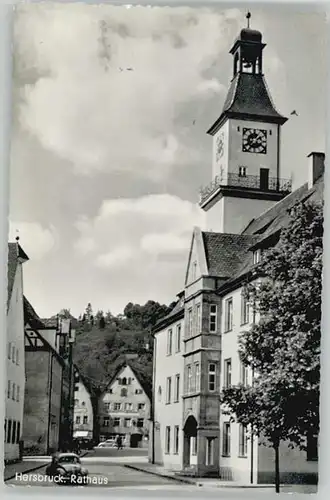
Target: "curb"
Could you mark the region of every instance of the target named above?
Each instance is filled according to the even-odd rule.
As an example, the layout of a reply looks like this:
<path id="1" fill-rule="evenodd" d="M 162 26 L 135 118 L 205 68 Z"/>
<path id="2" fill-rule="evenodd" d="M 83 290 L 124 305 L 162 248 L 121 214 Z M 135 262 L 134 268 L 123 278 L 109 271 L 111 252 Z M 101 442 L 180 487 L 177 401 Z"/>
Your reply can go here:
<path id="1" fill-rule="evenodd" d="M 146 469 L 140 468 L 140 467 L 127 464 L 124 464 L 124 467 L 134 470 L 146 473 L 160 477 L 187 484 L 198 486 L 202 486 L 203 485 L 192 480 L 177 477 L 171 476 L 173 475 L 161 474 L 161 473 Z"/>
<path id="2" fill-rule="evenodd" d="M 22 474 L 28 474 L 44 467 L 49 463 L 47 462 L 45 462 L 43 463 L 28 469 L 20 472 Z M 16 471 L 14 474 L 8 477 L 3 479 L 4 482 L 6 482 L 16 477 Z M 86 456 L 89 452 L 90 451 L 88 451 L 81 455 L 81 457 L 82 457 Z M 18 463 L 20 463 L 19 461 Z"/>
<path id="3" fill-rule="evenodd" d="M 187 484 L 193 485 L 197 487 L 207 487 L 207 483 L 199 482 L 192 479 L 183 478 L 172 476 L 174 475 L 163 474 L 159 472 L 154 471 L 127 464 L 124 464 L 124 467 L 128 468 L 153 475 L 160 477 Z M 219 484 L 212 487 L 217 488 L 221 488 L 232 489 L 230 488 L 239 489 L 274 489 L 275 485 L 268 484 L 266 485 L 241 485 L 233 483 L 234 484 L 221 484 L 221 481 L 219 479 Z"/>

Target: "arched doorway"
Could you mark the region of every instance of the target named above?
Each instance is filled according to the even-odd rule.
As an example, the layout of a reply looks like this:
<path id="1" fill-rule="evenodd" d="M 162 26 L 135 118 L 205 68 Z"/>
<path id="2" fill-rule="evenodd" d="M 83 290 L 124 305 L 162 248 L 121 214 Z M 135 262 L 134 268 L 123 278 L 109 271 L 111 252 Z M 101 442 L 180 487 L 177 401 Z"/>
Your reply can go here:
<path id="1" fill-rule="evenodd" d="M 186 421 L 183 430 L 184 434 L 183 447 L 183 465 L 185 468 L 196 464 L 192 464 L 191 458 L 197 454 L 197 422 L 194 416 L 190 415 Z"/>

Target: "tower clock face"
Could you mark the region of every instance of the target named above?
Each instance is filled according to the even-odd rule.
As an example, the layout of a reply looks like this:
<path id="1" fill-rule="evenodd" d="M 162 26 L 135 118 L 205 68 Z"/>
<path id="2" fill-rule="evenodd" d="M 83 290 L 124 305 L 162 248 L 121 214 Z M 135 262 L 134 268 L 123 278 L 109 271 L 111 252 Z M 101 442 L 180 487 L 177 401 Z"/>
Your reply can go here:
<path id="1" fill-rule="evenodd" d="M 217 137 L 216 142 L 216 161 L 219 162 L 222 157 L 224 153 L 224 134 L 222 133 Z"/>
<path id="2" fill-rule="evenodd" d="M 243 152 L 266 154 L 267 152 L 267 132 L 266 130 L 250 128 L 243 128 L 243 134 L 242 138 L 243 142 L 242 147 Z"/>

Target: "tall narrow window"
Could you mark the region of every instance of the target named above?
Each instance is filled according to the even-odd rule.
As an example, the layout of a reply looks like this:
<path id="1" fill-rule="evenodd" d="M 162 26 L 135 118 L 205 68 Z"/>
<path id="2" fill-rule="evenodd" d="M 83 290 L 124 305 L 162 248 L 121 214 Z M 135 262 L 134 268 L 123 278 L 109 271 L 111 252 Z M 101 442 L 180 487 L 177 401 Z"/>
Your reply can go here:
<path id="1" fill-rule="evenodd" d="M 211 363 L 209 364 L 208 381 L 208 388 L 210 392 L 214 392 L 216 388 L 216 367 L 215 363 Z"/>
<path id="2" fill-rule="evenodd" d="M 11 342 L 9 342 L 8 345 L 8 350 L 7 355 L 8 359 L 11 359 Z"/>
<path id="3" fill-rule="evenodd" d="M 10 419 L 8 420 L 7 433 L 7 437 L 6 442 L 9 443 L 10 443 L 11 439 L 12 425 L 12 420 Z"/>
<path id="4" fill-rule="evenodd" d="M 176 327 L 176 352 L 180 352 L 181 348 L 181 324 L 178 324 Z"/>
<path id="5" fill-rule="evenodd" d="M 180 391 L 180 374 L 176 374 L 175 379 L 175 391 L 174 402 L 178 402 L 179 401 Z"/>
<path id="6" fill-rule="evenodd" d="M 244 290 L 243 289 L 241 296 L 241 325 L 245 325 L 245 324 L 249 323 L 249 304 L 248 299 Z"/>
<path id="7" fill-rule="evenodd" d="M 233 298 L 231 297 L 225 300 L 225 332 L 232 330 L 233 324 Z"/>
<path id="8" fill-rule="evenodd" d="M 199 363 L 195 363 L 195 391 L 198 392 L 200 391 L 200 365 Z"/>
<path id="9" fill-rule="evenodd" d="M 253 252 L 253 263 L 254 265 L 258 264 L 261 260 L 261 249 L 258 249 Z"/>
<path id="10" fill-rule="evenodd" d="M 103 426 L 105 427 L 109 427 L 110 421 L 110 417 L 103 417 Z"/>
<path id="11" fill-rule="evenodd" d="M 76 416 L 75 423 L 79 425 L 81 422 L 81 418 L 78 414 L 78 416 Z"/>
<path id="12" fill-rule="evenodd" d="M 216 304 L 212 304 L 210 305 L 209 322 L 209 330 L 212 334 L 213 333 L 217 331 L 217 306 Z"/>
<path id="13" fill-rule="evenodd" d="M 16 363 L 15 355 L 16 353 L 16 349 L 14 345 L 12 347 L 12 362 L 15 363 Z"/>
<path id="14" fill-rule="evenodd" d="M 12 430 L 11 443 L 14 444 L 16 440 L 16 421 L 13 421 L 12 428 Z"/>
<path id="15" fill-rule="evenodd" d="M 214 444 L 215 438 L 211 437 L 209 437 L 205 439 L 207 439 L 206 446 L 206 465 L 211 466 L 209 465 L 214 465 Z"/>
<path id="16" fill-rule="evenodd" d="M 187 368 L 187 393 L 189 394 L 192 390 L 192 372 L 191 365 L 188 365 Z"/>
<path id="17" fill-rule="evenodd" d="M 14 382 L 12 385 L 12 400 L 14 400 L 15 402 L 16 396 L 16 385 Z"/>
<path id="18" fill-rule="evenodd" d="M 222 448 L 222 455 L 226 457 L 229 457 L 230 455 L 230 444 L 231 439 L 230 430 L 230 424 L 229 422 L 225 422 L 223 425 L 223 429 Z"/>
<path id="19" fill-rule="evenodd" d="M 224 387 L 225 389 L 231 387 L 231 381 L 232 365 L 231 358 L 224 360 Z"/>
<path id="20" fill-rule="evenodd" d="M 20 430 L 20 423 L 18 420 L 17 425 L 16 440 L 17 445 L 20 441 L 20 435 L 21 437 Z"/>
<path id="21" fill-rule="evenodd" d="M 169 329 L 167 333 L 167 355 L 171 355 L 172 353 L 172 329 Z"/>
<path id="22" fill-rule="evenodd" d="M 197 436 L 192 436 L 191 439 L 190 443 L 191 447 L 191 451 L 192 455 L 196 456 L 197 454 Z"/>
<path id="23" fill-rule="evenodd" d="M 200 304 L 197 304 L 196 307 L 196 333 L 197 335 L 200 334 L 201 330 L 201 309 Z"/>
<path id="24" fill-rule="evenodd" d="M 240 362 L 240 382 L 245 388 L 248 384 L 248 368 L 246 365 L 245 366 L 241 360 Z"/>
<path id="25" fill-rule="evenodd" d="M 247 455 L 247 427 L 241 424 L 239 426 L 239 456 L 242 457 L 246 457 Z"/>
<path id="26" fill-rule="evenodd" d="M 177 425 L 175 426 L 174 427 L 174 453 L 177 454 L 179 453 L 179 426 Z"/>
<path id="27" fill-rule="evenodd" d="M 171 401 L 171 381 L 172 383 L 171 377 L 167 377 L 166 390 L 166 402 L 168 405 Z"/>
<path id="28" fill-rule="evenodd" d="M 165 453 L 168 454 L 170 453 L 170 426 L 166 426 L 165 435 Z"/>
<path id="29" fill-rule="evenodd" d="M 12 381 L 8 380 L 7 385 L 7 398 L 10 398 L 11 396 L 11 382 Z"/>
<path id="30" fill-rule="evenodd" d="M 16 365 L 19 365 L 19 349 L 16 349 Z"/>
<path id="31" fill-rule="evenodd" d="M 247 167 L 245 166 L 239 166 L 239 177 L 246 177 L 247 175 Z"/>
<path id="32" fill-rule="evenodd" d="M 191 337 L 192 335 L 193 319 L 192 309 L 190 308 L 188 311 L 188 337 Z"/>
<path id="33" fill-rule="evenodd" d="M 19 402 L 20 398 L 20 387 L 21 386 L 17 385 L 16 392 L 16 401 Z"/>

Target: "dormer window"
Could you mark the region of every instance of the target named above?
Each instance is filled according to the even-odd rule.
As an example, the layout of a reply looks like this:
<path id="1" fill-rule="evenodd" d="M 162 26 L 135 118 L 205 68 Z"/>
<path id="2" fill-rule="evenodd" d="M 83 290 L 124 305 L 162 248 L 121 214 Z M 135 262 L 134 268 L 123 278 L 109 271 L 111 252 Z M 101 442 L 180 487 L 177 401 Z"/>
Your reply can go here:
<path id="1" fill-rule="evenodd" d="M 261 260 L 261 249 L 258 249 L 253 252 L 253 263 L 254 265 L 258 264 Z"/>
<path id="2" fill-rule="evenodd" d="M 239 177 L 246 177 L 247 175 L 247 167 L 245 166 L 240 166 L 239 169 Z"/>

